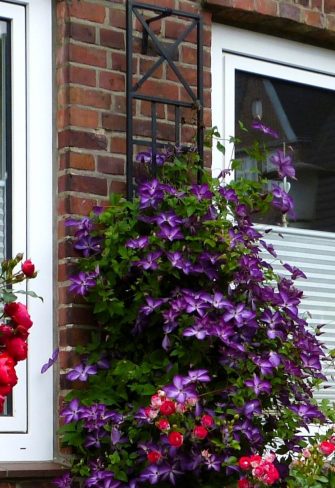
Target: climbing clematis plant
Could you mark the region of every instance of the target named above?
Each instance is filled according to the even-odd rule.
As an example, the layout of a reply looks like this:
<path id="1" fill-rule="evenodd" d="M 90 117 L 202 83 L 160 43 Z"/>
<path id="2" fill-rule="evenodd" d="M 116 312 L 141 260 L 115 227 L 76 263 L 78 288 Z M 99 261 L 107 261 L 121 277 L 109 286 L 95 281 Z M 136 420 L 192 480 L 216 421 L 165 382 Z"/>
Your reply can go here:
<path id="1" fill-rule="evenodd" d="M 29 260 L 22 262 L 23 255 L 18 253 L 15 258 L 2 261 L 0 272 L 0 293 L 1 313 L 0 336 L 0 413 L 3 413 L 4 403 L 6 398 L 12 391 L 18 380 L 15 370 L 17 362 L 27 359 L 28 349 L 27 341 L 29 334 L 29 330 L 33 324 L 29 314 L 25 305 L 17 300 L 17 293 L 28 294 L 32 296 L 37 296 L 32 292 L 27 292 L 23 290 L 15 292 L 16 285 L 28 279 L 35 278 L 37 274 L 33 263 Z M 15 269 L 21 263 L 20 270 Z"/>
<path id="2" fill-rule="evenodd" d="M 148 166 L 151 158 L 142 152 L 137 161 L 146 168 L 147 178 L 139 180 L 136 199 L 130 201 L 112 194 L 109 207 L 86 218 L 68 221 L 68 225 L 74 228 L 74 247 L 82 252 L 77 275 L 71 277 L 70 291 L 83 297 L 91 306 L 98 325 L 90 343 L 77 349 L 83 359 L 66 377 L 74 384 L 61 413 L 64 425 L 61 430 L 64 444 L 72 447 L 75 454 L 72 471 L 54 482 L 60 488 L 71 488 L 73 477 L 82 477 L 86 487 L 125 488 L 184 486 L 211 488 L 226 486 L 278 486 L 283 483 L 284 457 L 271 454 L 274 450 L 283 455 L 300 447 L 302 437 L 297 435 L 301 428 L 326 419 L 312 398 L 312 389 L 322 381 L 321 362 L 324 355 L 323 348 L 298 311 L 303 294 L 295 285 L 295 281 L 304 277 L 302 272 L 287 263 L 284 275 L 275 274 L 270 261 L 276 259 L 276 252 L 253 222 L 253 216 L 267 211 L 272 204 L 283 213 L 292 210 L 292 200 L 280 185 L 272 186 L 261 177 L 258 181 L 228 179 L 230 169 L 215 179 L 199 168 L 199 158 L 194 148 L 175 148 L 160 155 L 156 177 L 150 177 Z M 278 178 L 295 177 L 291 161 L 279 152 L 273 163 L 279 168 Z M 252 154 L 260 162 L 269 158 L 265 146 L 256 144 Z M 267 137 L 278 137 L 261 123 L 254 126 Z M 241 456 L 248 460 L 248 470 L 241 460 Z"/>

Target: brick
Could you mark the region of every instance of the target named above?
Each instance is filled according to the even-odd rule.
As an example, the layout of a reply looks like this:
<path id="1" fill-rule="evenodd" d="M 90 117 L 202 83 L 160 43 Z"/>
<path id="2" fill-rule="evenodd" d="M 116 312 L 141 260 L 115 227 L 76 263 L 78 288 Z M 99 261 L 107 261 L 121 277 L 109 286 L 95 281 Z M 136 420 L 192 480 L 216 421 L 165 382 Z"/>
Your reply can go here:
<path id="1" fill-rule="evenodd" d="M 102 127 L 106 129 L 113 130 L 119 132 L 124 132 L 126 129 L 126 116 L 124 115 L 113 114 L 108 112 L 102 114 Z"/>
<path id="2" fill-rule="evenodd" d="M 70 346 L 75 347 L 78 345 L 83 345 L 88 343 L 91 337 L 92 333 L 90 329 L 86 329 L 81 327 L 68 327 L 64 330 L 60 330 L 60 346 L 63 347 Z M 69 296 L 69 294 L 65 286 L 60 289 L 64 290 L 66 295 Z"/>
<path id="3" fill-rule="evenodd" d="M 83 24 L 75 23 L 70 23 L 69 31 L 70 29 L 69 35 L 72 39 L 83 42 L 90 43 L 95 43 L 96 32 L 95 31 L 95 27 Z"/>
<path id="4" fill-rule="evenodd" d="M 70 44 L 69 49 L 69 60 L 75 62 L 83 64 L 105 68 L 107 64 L 107 54 L 105 50 L 97 48 L 88 47 L 80 45 Z"/>
<path id="5" fill-rule="evenodd" d="M 252 11 L 254 8 L 254 1 L 252 0 L 234 0 L 233 3 L 234 8 L 241 9 L 248 11 Z"/>
<path id="6" fill-rule="evenodd" d="M 324 0 L 324 12 L 327 13 L 335 13 L 335 0 Z"/>
<path id="7" fill-rule="evenodd" d="M 318 12 L 312 11 L 305 11 L 304 14 L 304 22 L 308 25 L 309 25 L 320 28 L 324 27 L 325 23 L 325 20 L 324 15 Z"/>
<path id="8" fill-rule="evenodd" d="M 126 28 L 126 13 L 124 9 L 120 10 L 120 9 L 111 8 L 113 9 L 110 9 L 110 25 L 113 27 L 124 29 Z"/>
<path id="9" fill-rule="evenodd" d="M 81 197 L 73 195 L 69 195 L 66 199 L 67 199 L 67 204 L 69 208 L 69 214 L 87 215 L 91 212 L 92 208 L 98 204 L 98 201 L 89 196 Z"/>
<path id="10" fill-rule="evenodd" d="M 114 113 L 125 114 L 126 112 L 126 96 L 124 95 L 112 95 L 112 112 Z"/>
<path id="11" fill-rule="evenodd" d="M 139 68 L 140 66 L 140 74 L 142 75 L 146 73 L 157 60 L 157 58 L 153 59 L 154 60 L 149 60 L 141 58 Z M 153 73 L 150 77 L 162 79 L 163 75 L 163 64 L 161 64 Z"/>
<path id="12" fill-rule="evenodd" d="M 64 129 L 68 124 L 69 126 L 69 118 L 68 109 L 61 109 L 61 108 L 57 110 L 57 127 L 60 129 Z"/>
<path id="13" fill-rule="evenodd" d="M 71 106 L 69 110 L 69 119 L 70 125 L 86 128 L 90 128 L 95 129 L 98 127 L 99 121 L 99 113 L 94 110 L 85 109 L 74 106 Z"/>
<path id="14" fill-rule="evenodd" d="M 92 176 L 81 175 L 73 174 L 64 175 L 64 181 L 62 185 L 65 191 L 71 191 L 84 193 L 88 193 L 96 195 L 107 195 L 107 183 L 105 179 L 100 178 Z"/>
<path id="15" fill-rule="evenodd" d="M 111 153 L 116 153 L 125 154 L 126 152 L 126 139 L 127 138 L 114 135 L 112 135 L 111 141 L 111 145 L 110 147 Z"/>
<path id="16" fill-rule="evenodd" d="M 258 13 L 266 15 L 276 16 L 277 14 L 277 9 L 278 3 L 274 0 L 255 0 L 255 9 Z"/>
<path id="17" fill-rule="evenodd" d="M 160 121 L 158 121 L 157 126 L 157 134 L 158 138 L 167 141 L 173 141 L 174 139 L 175 131 L 174 124 L 171 124 Z M 151 137 L 151 120 L 145 120 L 134 118 L 133 125 L 134 135 L 145 137 Z"/>
<path id="18" fill-rule="evenodd" d="M 149 102 L 141 101 L 140 106 L 140 114 L 145 116 L 147 117 L 151 117 L 151 105 Z M 165 119 L 166 117 L 165 109 L 165 105 L 161 104 L 157 104 L 156 107 L 156 113 L 157 117 L 161 119 Z"/>
<path id="19" fill-rule="evenodd" d="M 177 39 L 187 28 L 190 24 L 189 22 L 184 23 L 186 22 L 179 21 L 179 22 L 173 19 L 167 19 L 165 22 L 165 34 L 166 38 L 171 39 Z M 188 35 L 185 39 L 184 41 L 187 42 L 196 43 L 197 37 L 197 30 L 195 27 Z"/>
<path id="20" fill-rule="evenodd" d="M 181 47 L 181 57 L 180 61 L 184 63 L 196 65 L 197 63 L 197 48 L 195 47 L 191 47 L 183 45 Z"/>
<path id="21" fill-rule="evenodd" d="M 279 12 L 281 17 L 300 22 L 301 16 L 301 9 L 298 7 L 293 5 L 287 4 L 280 4 L 279 7 Z"/>
<path id="22" fill-rule="evenodd" d="M 65 263 L 63 264 L 59 264 L 58 267 L 58 281 L 63 282 L 68 280 L 69 276 L 70 276 L 76 272 L 77 272 L 77 269 L 74 263 L 70 264 L 69 263 Z"/>
<path id="23" fill-rule="evenodd" d="M 169 8 L 175 8 L 175 0 L 159 0 L 159 5 L 160 7 Z M 146 2 L 145 3 L 157 6 L 158 3 L 157 0 L 146 0 Z"/>
<path id="24" fill-rule="evenodd" d="M 178 85 L 164 80 L 153 80 L 149 79 L 144 82 L 138 93 L 149 95 L 156 94 L 161 97 L 165 98 L 174 99 L 178 99 Z"/>
<path id="25" fill-rule="evenodd" d="M 98 159 L 98 171 L 105 174 L 118 175 L 124 175 L 125 173 L 125 160 L 119 157 L 111 156 L 99 156 Z"/>
<path id="26" fill-rule="evenodd" d="M 126 194 L 126 183 L 121 181 L 112 181 L 110 187 L 110 193 L 116 193 L 124 195 Z"/>
<path id="27" fill-rule="evenodd" d="M 70 87 L 69 94 L 69 100 L 71 104 L 75 104 L 94 107 L 96 108 L 109 109 L 111 104 L 111 96 L 109 93 L 105 93 L 98 90 L 95 90 L 78 87 Z"/>
<path id="28" fill-rule="evenodd" d="M 119 52 L 112 52 L 111 55 L 111 59 L 112 69 L 116 71 L 119 71 L 126 72 L 127 67 L 126 66 L 126 57 L 125 53 Z M 134 75 L 137 71 L 138 60 L 137 58 L 133 58 L 132 67 L 132 71 Z"/>
<path id="29" fill-rule="evenodd" d="M 114 30 L 106 29 L 100 29 L 100 41 L 102 46 L 104 46 L 116 49 L 123 50 L 125 49 L 125 35 L 123 32 L 119 32 Z"/>
<path id="30" fill-rule="evenodd" d="M 69 5 L 69 12 L 70 16 L 89 21 L 99 23 L 103 23 L 105 19 L 106 14 L 104 5 L 99 5 L 95 2 L 93 3 L 85 2 L 81 0 L 73 0 Z"/>
<path id="31" fill-rule="evenodd" d="M 70 65 L 68 70 L 69 74 L 69 81 L 72 83 L 79 84 L 87 86 L 94 87 L 96 86 L 96 72 L 92 69 Z"/>
<path id="32" fill-rule="evenodd" d="M 71 324 L 90 325 L 95 322 L 90 307 L 83 307 L 75 306 L 73 307 L 68 307 L 59 309 L 58 314 L 58 324 L 61 325 Z"/>
<path id="33" fill-rule="evenodd" d="M 84 170 L 89 170 L 93 171 L 95 169 L 95 165 L 94 156 L 91 154 L 84 153 L 70 152 L 69 155 L 69 163 L 68 167 L 75 169 Z"/>
<path id="34" fill-rule="evenodd" d="M 64 241 L 59 243 L 58 246 L 58 259 L 63 259 L 71 257 L 79 257 L 80 254 L 75 250 L 71 241 L 70 240 L 66 240 Z"/>
<path id="35" fill-rule="evenodd" d="M 90 132 L 78 131 L 68 129 L 60 132 L 58 136 L 59 148 L 68 147 L 74 147 L 88 149 L 105 150 L 107 147 L 107 138 L 103 135 Z"/>
<path id="36" fill-rule="evenodd" d="M 99 87 L 110 90 L 118 92 L 124 92 L 125 90 L 125 76 L 124 74 L 107 71 L 101 71 L 99 77 Z"/>
<path id="37" fill-rule="evenodd" d="M 59 356 L 59 366 L 61 369 L 74 368 L 80 361 L 80 357 L 72 351 L 60 351 Z"/>

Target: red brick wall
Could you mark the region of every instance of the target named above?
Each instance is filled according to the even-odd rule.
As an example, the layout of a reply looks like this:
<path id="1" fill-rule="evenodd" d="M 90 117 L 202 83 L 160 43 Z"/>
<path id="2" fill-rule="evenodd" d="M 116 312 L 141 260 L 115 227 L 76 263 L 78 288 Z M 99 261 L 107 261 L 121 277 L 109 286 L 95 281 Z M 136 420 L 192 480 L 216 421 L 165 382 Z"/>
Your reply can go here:
<path id="1" fill-rule="evenodd" d="M 92 321 L 83 304 L 67 293 L 68 277 L 72 270 L 73 253 L 68 236 L 69 229 L 64 226 L 65 219 L 72 215 L 86 215 L 97 202 L 106 202 L 110 191 L 124 192 L 125 188 L 126 112 L 125 93 L 125 0 L 58 0 L 56 7 L 56 65 L 58 153 L 58 191 L 57 195 L 58 213 L 58 321 L 61 352 L 60 365 L 64 372 L 76 362 L 72 348 L 87 340 Z M 211 24 L 212 18 L 243 27 L 254 29 L 331 47 L 335 45 L 335 0 L 299 0 L 295 1 L 261 0 L 206 0 L 202 13 L 205 21 L 204 46 L 205 125 L 210 126 L 210 89 L 211 85 L 210 64 Z M 183 97 L 182 91 L 171 70 L 160 69 L 148 84 L 149 91 Z M 195 55 L 194 36 L 178 52 L 178 62 L 188 80 L 194 84 L 195 68 Z M 134 121 L 135 133 L 147 136 L 150 126 L 150 116 L 146 104 L 137 102 L 134 108 Z M 153 25 L 155 31 L 169 42 L 176 38 L 183 22 L 179 19 L 166 19 Z M 200 0 L 146 0 L 150 3 L 195 12 L 200 10 Z M 140 56 L 138 39 L 134 41 L 135 56 L 133 66 L 134 75 L 138 77 L 154 58 Z M 169 110 L 159 107 L 159 130 L 169 137 L 173 127 L 173 119 Z M 185 114 L 184 137 L 193 133 L 191 114 Z M 60 388 L 65 391 L 69 386 L 63 373 L 60 380 Z"/>

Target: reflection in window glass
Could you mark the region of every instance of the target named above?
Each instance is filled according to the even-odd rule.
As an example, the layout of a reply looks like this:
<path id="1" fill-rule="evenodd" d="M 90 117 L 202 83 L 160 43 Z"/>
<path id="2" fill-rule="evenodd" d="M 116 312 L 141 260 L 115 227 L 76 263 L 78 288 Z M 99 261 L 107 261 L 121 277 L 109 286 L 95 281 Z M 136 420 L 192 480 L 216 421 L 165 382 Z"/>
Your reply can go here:
<path id="1" fill-rule="evenodd" d="M 235 117 L 236 123 L 235 134 L 243 140 L 243 144 L 237 144 L 235 157 L 243 161 L 242 169 L 237 172 L 237 177 L 244 176 L 256 179 L 255 162 L 250 160 L 244 150 L 255 139 L 256 133 L 251 129 L 247 134 L 241 131 L 238 121 L 242 121 L 246 127 L 251 127 L 252 121 L 258 118 L 265 124 L 276 130 L 280 135 L 279 139 L 274 140 L 266 136 L 263 137 L 270 146 L 270 155 L 280 148 L 292 156 L 296 171 L 297 181 L 290 181 L 290 192 L 295 204 L 295 217 L 289 217 L 288 226 L 317 230 L 335 232 L 335 226 L 335 91 L 327 90 L 268 77 L 261 76 L 241 71 L 236 71 L 236 109 Z M 281 216 L 274 212 L 267 216 L 265 223 L 282 225 Z M 271 179 L 276 177 L 269 160 L 261 170 Z"/>
<path id="2" fill-rule="evenodd" d="M 1 70 L 0 79 L 0 261 L 6 256 L 6 202 L 7 198 L 6 193 L 7 170 L 9 165 L 10 153 L 10 148 L 8 143 L 10 131 L 10 107 L 9 105 L 10 101 L 9 86 L 10 74 L 9 70 L 10 62 L 8 54 L 8 45 L 9 39 L 7 22 L 0 21 L 0 66 Z M 12 404 L 12 397 L 10 394 L 6 400 L 3 415 L 11 416 L 13 411 Z"/>

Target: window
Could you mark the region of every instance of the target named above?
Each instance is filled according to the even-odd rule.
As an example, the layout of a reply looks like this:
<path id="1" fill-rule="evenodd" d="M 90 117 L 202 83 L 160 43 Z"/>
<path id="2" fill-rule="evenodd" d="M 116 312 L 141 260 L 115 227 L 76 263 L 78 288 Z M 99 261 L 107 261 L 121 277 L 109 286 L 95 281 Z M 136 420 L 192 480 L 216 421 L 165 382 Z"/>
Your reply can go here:
<path id="1" fill-rule="evenodd" d="M 13 255 L 20 251 L 33 259 L 39 272 L 39 277 L 28 286 L 44 298 L 44 302 L 28 298 L 28 306 L 34 323 L 29 340 L 29 359 L 16 366 L 19 382 L 7 404 L 5 414 L 0 417 L 0 462 L 12 461 L 47 460 L 53 458 L 53 417 L 52 374 L 40 375 L 41 366 L 52 350 L 52 157 L 51 28 L 51 2 L 44 0 L 30 0 L 26 4 L 0 2 L 0 259 L 4 254 Z"/>
<path id="2" fill-rule="evenodd" d="M 215 25 L 213 32 L 212 62 L 213 66 L 213 123 L 225 137 L 239 134 L 239 119 L 247 126 L 257 117 L 280 133 L 280 138 L 272 143 L 272 151 L 279 149 L 292 153 L 298 179 L 297 183 L 291 180 L 289 192 L 295 200 L 296 216 L 283 222 L 280 216 L 275 214 L 266 217 L 273 230 L 270 238 L 279 252 L 280 258 L 299 267 L 306 273 L 308 280 L 297 282 L 305 295 L 302 311 L 311 312 L 310 325 L 324 324 L 322 340 L 331 349 L 335 348 L 335 203 L 333 195 L 335 190 L 335 158 L 334 154 L 335 106 L 335 52 L 290 41 L 230 27 Z M 242 143 L 235 147 L 235 154 L 245 162 L 243 171 L 251 177 L 256 177 L 252 170 L 255 163 L 247 158 Z M 331 376 L 335 373 L 328 367 L 325 372 L 328 376 L 328 388 L 317 393 L 319 397 L 335 400 L 335 383 Z M 215 173 L 219 172 L 225 163 L 220 155 L 214 154 L 213 168 Z M 269 161 L 262 170 L 271 178 L 272 167 Z M 284 274 L 279 262 L 274 268 Z M 233 147 L 226 147 L 228 155 L 232 153 Z"/>

